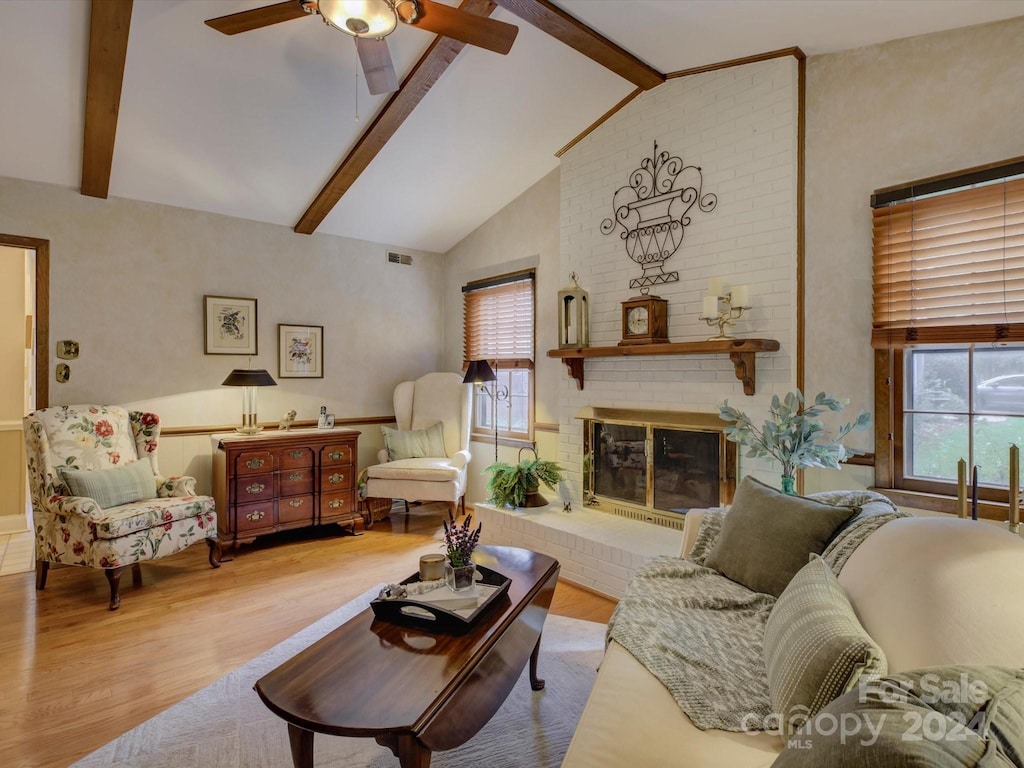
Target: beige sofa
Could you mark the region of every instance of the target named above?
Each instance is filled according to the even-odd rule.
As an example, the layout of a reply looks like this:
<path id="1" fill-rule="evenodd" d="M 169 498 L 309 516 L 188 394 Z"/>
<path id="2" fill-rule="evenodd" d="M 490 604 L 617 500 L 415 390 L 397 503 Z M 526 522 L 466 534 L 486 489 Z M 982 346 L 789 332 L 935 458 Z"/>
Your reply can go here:
<path id="1" fill-rule="evenodd" d="M 909 517 L 890 521 L 875 532 L 852 554 L 838 577 L 862 624 L 886 654 L 890 673 L 943 664 L 994 664 L 1024 668 L 1024 543 L 994 525 L 955 518 Z M 727 766 L 731 768 L 770 766 L 785 746 L 780 736 L 766 732 L 749 734 L 697 729 L 682 711 L 667 689 L 623 647 L 613 641 L 608 647 L 593 688 L 563 764 L 563 768 L 618 768 Z M 683 543 L 684 556 L 692 548 L 703 513 L 691 512 L 687 517 Z"/>

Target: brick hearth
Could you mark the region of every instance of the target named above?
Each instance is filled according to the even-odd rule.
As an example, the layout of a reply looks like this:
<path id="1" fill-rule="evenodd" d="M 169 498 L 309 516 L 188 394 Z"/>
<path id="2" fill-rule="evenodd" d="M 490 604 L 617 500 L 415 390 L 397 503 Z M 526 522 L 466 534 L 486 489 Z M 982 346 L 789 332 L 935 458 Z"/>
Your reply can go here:
<path id="1" fill-rule="evenodd" d="M 621 598 L 631 574 L 647 560 L 660 555 L 677 555 L 681 548 L 682 532 L 661 526 L 625 518 L 588 508 L 564 512 L 560 501 L 544 507 L 529 509 L 505 509 L 482 503 L 475 504 L 475 517 L 483 524 L 481 543 L 523 547 L 557 558 L 561 565 L 561 578 L 614 598 Z"/>

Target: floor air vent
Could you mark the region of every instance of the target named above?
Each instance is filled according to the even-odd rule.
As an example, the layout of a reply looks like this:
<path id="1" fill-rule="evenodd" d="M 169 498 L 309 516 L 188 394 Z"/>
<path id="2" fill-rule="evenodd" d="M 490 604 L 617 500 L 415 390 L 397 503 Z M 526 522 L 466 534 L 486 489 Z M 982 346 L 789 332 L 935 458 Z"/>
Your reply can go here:
<path id="1" fill-rule="evenodd" d="M 412 257 L 406 254 L 402 254 L 395 252 L 387 252 L 387 259 L 389 263 L 407 265 L 412 265 Z"/>

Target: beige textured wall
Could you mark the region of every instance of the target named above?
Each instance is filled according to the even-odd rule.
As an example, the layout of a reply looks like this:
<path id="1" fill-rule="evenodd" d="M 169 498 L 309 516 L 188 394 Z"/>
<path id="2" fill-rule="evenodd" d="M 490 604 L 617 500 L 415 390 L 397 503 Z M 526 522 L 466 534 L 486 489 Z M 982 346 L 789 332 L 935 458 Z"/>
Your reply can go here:
<path id="1" fill-rule="evenodd" d="M 79 340 L 82 356 L 71 364 L 71 381 L 63 385 L 50 380 L 50 403 L 95 402 L 128 404 L 155 409 L 166 426 L 233 424 L 239 420 L 241 392 L 219 385 L 232 368 L 248 366 L 245 355 L 204 355 L 203 294 L 257 298 L 259 354 L 252 359 L 253 366 L 267 368 L 279 384 L 260 391 L 260 419 L 273 421 L 290 408 L 296 408 L 300 419 L 314 418 L 323 403 L 340 418 L 389 415 L 394 384 L 436 369 L 441 359 L 443 258 L 437 254 L 415 253 L 413 266 L 388 265 L 385 245 L 324 235 L 300 236 L 285 227 L 124 199 L 97 200 L 51 185 L 0 178 L 0 231 L 51 240 L 50 338 Z M 277 329 L 279 322 L 324 325 L 324 379 L 279 379 Z"/>
<path id="2" fill-rule="evenodd" d="M 204 355 L 203 294 L 257 298 L 259 351 L 251 365 L 268 369 L 279 385 L 260 390 L 260 420 L 274 422 L 287 410 L 295 408 L 300 419 L 314 419 L 323 403 L 340 419 L 391 415 L 394 385 L 437 369 L 441 361 L 444 307 L 443 256 L 413 251 L 413 266 L 388 265 L 385 245 L 324 235 L 302 236 L 280 226 L 124 199 L 97 200 L 57 186 L 0 177 L 0 232 L 47 239 L 51 242 L 50 297 L 50 340 L 73 339 L 81 343 L 81 358 L 71 361 L 71 382 L 59 385 L 52 377 L 56 361 L 51 345 L 50 404 L 93 402 L 120 404 L 158 412 L 165 427 L 238 424 L 240 418 L 241 390 L 219 386 L 232 368 L 249 366 L 247 356 Z M 279 379 L 277 323 L 324 325 L 324 379 Z M 160 460 L 165 473 L 193 473 L 208 490 L 210 454 L 208 437 L 163 439 Z M 365 465 L 381 446 L 379 427 L 364 427 L 359 459 Z M 23 339 L 24 319 L 17 325 Z"/>
<path id="3" fill-rule="evenodd" d="M 448 252 L 446 260 L 444 297 L 445 305 L 445 369 L 455 371 L 462 371 L 463 339 L 463 312 L 461 288 L 467 282 L 527 267 L 536 267 L 535 352 L 535 420 L 544 423 L 558 423 L 558 376 L 566 376 L 560 361 L 546 357 L 546 351 L 557 346 L 557 291 L 569 282 L 568 275 L 559 274 L 560 173 L 556 170 L 549 174 L 473 232 Z M 474 458 L 469 471 L 467 504 L 486 499 L 486 478 L 479 474 L 493 462 L 494 443 L 474 443 L 470 445 Z M 557 434 L 537 433 L 538 449 L 543 458 L 557 459 Z M 498 455 L 504 461 L 515 461 L 517 451 L 511 448 L 501 447 Z"/>
<path id="4" fill-rule="evenodd" d="M 1024 17 L 1012 20 L 891 42 L 886 44 L 810 58 L 807 64 L 806 156 L 806 387 L 809 392 L 825 390 L 851 399 L 850 411 L 873 410 L 872 354 L 869 343 L 871 318 L 871 216 L 868 199 L 875 189 L 1024 155 L 1024 98 L 1020 97 L 1024 74 Z M 852 444 L 871 449 L 871 432 L 859 432 Z"/>

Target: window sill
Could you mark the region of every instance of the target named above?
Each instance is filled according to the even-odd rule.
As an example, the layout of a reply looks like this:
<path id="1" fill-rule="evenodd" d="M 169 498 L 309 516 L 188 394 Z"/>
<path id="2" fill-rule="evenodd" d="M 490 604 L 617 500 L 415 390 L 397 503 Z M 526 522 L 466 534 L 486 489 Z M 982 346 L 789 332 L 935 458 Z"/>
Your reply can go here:
<path id="1" fill-rule="evenodd" d="M 528 448 L 535 449 L 535 441 L 524 438 L 516 438 L 498 435 L 498 445 L 505 446 L 516 448 Z M 493 433 L 471 433 L 470 441 L 486 444 L 493 446 L 495 441 Z"/>
<path id="2" fill-rule="evenodd" d="M 957 514 L 957 498 L 944 495 L 890 488 L 870 487 L 869 490 L 877 492 L 885 496 L 899 506 L 925 510 L 953 515 Z M 1004 522 L 1008 521 L 1008 504 L 988 501 L 978 501 L 979 518 Z M 968 499 L 968 509 L 971 504 Z"/>

